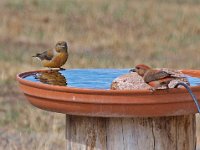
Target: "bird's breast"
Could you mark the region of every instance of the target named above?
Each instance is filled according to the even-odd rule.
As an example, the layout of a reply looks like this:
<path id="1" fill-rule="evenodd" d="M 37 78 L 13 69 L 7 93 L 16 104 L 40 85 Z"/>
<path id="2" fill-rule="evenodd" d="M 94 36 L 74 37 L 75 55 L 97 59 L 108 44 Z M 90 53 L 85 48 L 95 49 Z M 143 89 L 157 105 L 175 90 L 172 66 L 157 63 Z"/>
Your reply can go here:
<path id="1" fill-rule="evenodd" d="M 65 64 L 68 58 L 68 54 L 66 53 L 59 53 L 55 55 L 52 60 L 48 61 L 49 60 L 45 60 L 42 62 L 43 66 L 53 68 L 59 68 Z"/>

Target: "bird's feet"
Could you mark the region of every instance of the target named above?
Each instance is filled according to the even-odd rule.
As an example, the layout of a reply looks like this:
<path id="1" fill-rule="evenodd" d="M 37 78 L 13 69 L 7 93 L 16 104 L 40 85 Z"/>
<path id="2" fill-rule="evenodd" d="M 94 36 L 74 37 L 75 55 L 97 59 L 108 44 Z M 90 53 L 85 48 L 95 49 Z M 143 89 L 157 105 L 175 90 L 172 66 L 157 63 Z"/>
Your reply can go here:
<path id="1" fill-rule="evenodd" d="M 148 89 L 150 92 L 154 92 L 156 89 L 153 87 L 151 87 Z"/>
<path id="2" fill-rule="evenodd" d="M 47 72 L 49 73 L 53 72 L 53 69 L 49 67 L 48 68 Z"/>

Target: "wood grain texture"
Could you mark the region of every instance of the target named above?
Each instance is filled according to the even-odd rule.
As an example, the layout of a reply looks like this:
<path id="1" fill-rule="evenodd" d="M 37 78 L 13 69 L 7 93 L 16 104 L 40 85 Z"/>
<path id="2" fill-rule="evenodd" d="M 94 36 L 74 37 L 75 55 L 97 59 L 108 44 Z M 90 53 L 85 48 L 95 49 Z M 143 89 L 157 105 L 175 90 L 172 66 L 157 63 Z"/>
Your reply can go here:
<path id="1" fill-rule="evenodd" d="M 67 150 L 195 150 L 196 144 L 196 124 L 194 115 L 180 116 L 170 117 L 148 118 L 104 118 L 90 117 L 70 116 L 66 115 L 66 144 Z"/>

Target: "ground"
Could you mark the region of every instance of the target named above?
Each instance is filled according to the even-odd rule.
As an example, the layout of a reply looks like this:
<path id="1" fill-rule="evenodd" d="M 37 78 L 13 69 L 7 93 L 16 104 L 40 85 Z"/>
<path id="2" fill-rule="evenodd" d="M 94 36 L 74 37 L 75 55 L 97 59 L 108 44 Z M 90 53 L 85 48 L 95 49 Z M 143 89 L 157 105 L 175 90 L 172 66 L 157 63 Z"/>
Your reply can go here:
<path id="1" fill-rule="evenodd" d="M 189 68 L 190 69 L 200 69 L 200 48 L 200 15 L 200 0 L 134 0 L 109 1 L 105 0 L 97 1 L 89 0 L 85 1 L 81 0 L 28 0 L 0 0 L 0 14 L 1 18 L 0 25 L 0 89 L 0 149 L 49 149 L 64 149 L 65 145 L 64 124 L 65 115 L 43 111 L 32 106 L 26 101 L 23 95 L 19 90 L 16 80 L 16 74 L 25 71 L 39 69 L 43 69 L 37 61 L 31 57 L 34 54 L 54 47 L 56 41 L 65 40 L 69 43 L 69 59 L 64 68 L 131 68 L 140 63 L 144 63 L 154 67 L 167 67 L 175 69 Z M 199 118 L 197 120 L 197 136 L 200 136 Z"/>

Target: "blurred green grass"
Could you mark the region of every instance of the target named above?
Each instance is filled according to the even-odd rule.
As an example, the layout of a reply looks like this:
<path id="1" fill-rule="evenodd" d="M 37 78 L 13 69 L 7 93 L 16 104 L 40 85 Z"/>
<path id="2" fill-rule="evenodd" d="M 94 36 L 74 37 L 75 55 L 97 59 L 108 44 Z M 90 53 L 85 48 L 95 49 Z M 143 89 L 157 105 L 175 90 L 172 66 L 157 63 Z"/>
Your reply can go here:
<path id="1" fill-rule="evenodd" d="M 131 68 L 140 63 L 145 63 L 155 67 L 165 67 L 181 69 L 181 68 L 200 69 L 200 41 L 200 18 L 199 14 L 200 6 L 200 0 L 151 0 L 147 1 L 143 0 L 121 0 L 123 1 L 105 0 L 97 1 L 89 0 L 85 1 L 81 0 L 28 0 L 0 0 L 0 13 L 1 17 L 0 26 L 0 90 L 0 129 L 11 129 L 15 134 L 19 133 L 23 135 L 20 139 L 20 144 L 15 141 L 9 140 L 8 144 L 4 144 L 4 149 L 27 149 L 27 143 L 32 145 L 32 149 L 51 149 L 52 141 L 57 138 L 63 139 L 57 146 L 64 147 L 64 115 L 43 111 L 36 108 L 27 103 L 18 88 L 15 79 L 16 74 L 20 72 L 42 68 L 37 61 L 30 57 L 36 53 L 43 51 L 53 47 L 58 40 L 66 40 L 69 45 L 69 59 L 64 68 Z M 41 140 L 41 144 L 37 148 L 38 139 L 34 138 L 27 142 L 28 137 L 33 134 L 48 133 L 53 133 L 45 141 Z M 8 132 L 11 136 L 13 133 Z"/>

